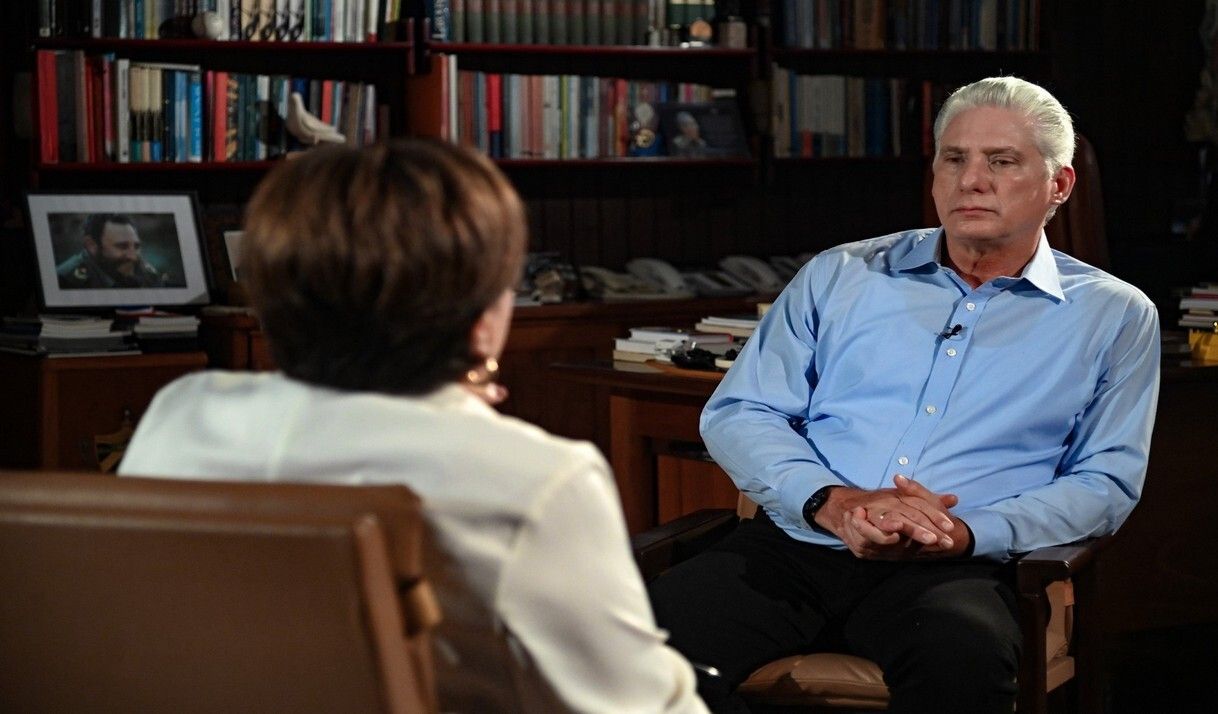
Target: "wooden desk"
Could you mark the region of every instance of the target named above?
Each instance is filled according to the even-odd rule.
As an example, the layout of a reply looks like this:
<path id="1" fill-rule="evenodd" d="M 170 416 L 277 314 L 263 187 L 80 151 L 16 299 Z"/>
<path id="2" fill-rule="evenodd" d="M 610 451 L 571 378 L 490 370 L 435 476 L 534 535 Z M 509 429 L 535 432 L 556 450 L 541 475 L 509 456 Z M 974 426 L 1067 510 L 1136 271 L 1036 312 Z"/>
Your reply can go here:
<path id="1" fill-rule="evenodd" d="M 609 417 L 611 431 L 609 459 L 614 472 L 628 528 L 632 534 L 648 529 L 660 521 L 657 457 L 672 451 L 673 442 L 699 444 L 698 422 L 703 406 L 720 381 L 722 373 L 660 368 L 651 365 L 623 362 L 598 362 L 579 364 L 556 364 L 551 367 L 552 373 L 565 379 L 608 389 Z"/>
<path id="2" fill-rule="evenodd" d="M 0 384 L 4 385 L 4 399 L 0 400 L 0 468 L 95 469 L 99 466 L 95 445 L 97 439 L 120 431 L 128 415 L 133 427 L 161 386 L 187 373 L 207 367 L 206 355 L 200 352 L 50 358 L 0 353 Z"/>

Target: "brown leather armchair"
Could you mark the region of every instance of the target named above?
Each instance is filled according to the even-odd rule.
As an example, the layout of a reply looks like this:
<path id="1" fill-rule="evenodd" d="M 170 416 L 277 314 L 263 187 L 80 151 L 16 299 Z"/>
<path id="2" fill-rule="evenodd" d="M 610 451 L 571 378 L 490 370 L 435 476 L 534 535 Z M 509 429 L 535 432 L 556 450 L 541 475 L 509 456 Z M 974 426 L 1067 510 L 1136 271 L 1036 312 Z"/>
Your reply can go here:
<path id="1" fill-rule="evenodd" d="M 189 482 L 51 473 L 1 473 L 0 482 L 0 711 L 160 711 L 431 712 L 437 710 L 428 632 L 440 617 L 422 566 L 425 532 L 418 499 L 407 488 Z"/>
<path id="2" fill-rule="evenodd" d="M 1100 655 L 1092 616 L 1085 604 L 1095 601 L 1097 555 L 1110 539 L 1102 538 L 1083 543 L 1039 549 L 1021 558 L 1017 566 L 1017 595 L 1024 645 L 1019 674 L 1018 712 L 1047 712 L 1048 693 L 1075 679 L 1078 712 L 1102 711 L 1097 680 Z M 879 667 L 871 661 L 843 653 L 810 653 L 776 660 L 757 669 L 738 690 L 762 712 L 768 707 L 796 707 L 813 711 L 827 708 L 885 710 L 889 695 Z M 669 568 L 699 552 L 734 529 L 741 518 L 751 518 L 758 507 L 741 494 L 736 512 L 721 509 L 698 511 L 636 536 L 633 541 L 635 556 L 645 580 L 650 581 Z"/>

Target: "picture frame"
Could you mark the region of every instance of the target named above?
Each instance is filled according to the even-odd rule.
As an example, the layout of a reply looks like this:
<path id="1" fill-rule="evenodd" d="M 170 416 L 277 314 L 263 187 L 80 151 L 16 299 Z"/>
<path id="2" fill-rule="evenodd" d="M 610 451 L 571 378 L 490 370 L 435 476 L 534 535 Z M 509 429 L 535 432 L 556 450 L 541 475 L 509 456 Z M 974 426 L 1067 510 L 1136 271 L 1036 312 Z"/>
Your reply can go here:
<path id="1" fill-rule="evenodd" d="M 82 191 L 31 191 L 26 194 L 27 217 L 37 265 L 40 308 L 49 311 L 60 310 L 90 312 L 121 307 L 152 306 L 171 309 L 210 303 L 210 273 L 199 218 L 198 199 L 194 192 L 129 191 L 125 192 Z"/>
<path id="2" fill-rule="evenodd" d="M 739 109 L 734 99 L 719 99 L 711 102 L 683 103 L 672 102 L 659 105 L 660 125 L 664 138 L 667 155 L 672 158 L 701 159 L 743 158 L 749 156 L 749 150 Z"/>

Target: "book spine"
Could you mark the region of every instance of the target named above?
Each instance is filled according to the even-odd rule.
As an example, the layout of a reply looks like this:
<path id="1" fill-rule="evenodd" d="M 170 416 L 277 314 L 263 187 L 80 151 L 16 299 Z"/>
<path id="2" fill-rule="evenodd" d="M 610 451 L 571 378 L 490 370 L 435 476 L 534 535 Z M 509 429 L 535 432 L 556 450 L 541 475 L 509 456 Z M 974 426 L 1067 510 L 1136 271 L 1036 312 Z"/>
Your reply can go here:
<path id="1" fill-rule="evenodd" d="M 90 74 L 88 65 L 83 50 L 73 50 L 71 54 L 74 64 L 73 82 L 74 86 L 75 116 L 74 126 L 76 134 L 76 161 L 87 162 L 91 160 L 92 138 L 89 131 L 91 124 L 91 109 L 89 100 Z"/>
<path id="2" fill-rule="evenodd" d="M 101 157 L 106 161 L 117 161 L 116 140 L 116 130 L 114 108 L 114 83 L 113 76 L 114 54 L 107 54 L 99 57 L 100 77 L 99 93 L 101 101 L 96 109 L 98 113 L 99 123 L 102 128 L 102 136 Z"/>
<path id="3" fill-rule="evenodd" d="M 510 44 L 516 44 L 520 42 L 519 31 L 519 0 L 501 0 L 501 41 Z"/>
<path id="4" fill-rule="evenodd" d="M 203 99 L 203 80 L 200 70 L 194 70 L 189 73 L 187 80 L 189 123 L 189 148 L 186 160 L 193 162 L 201 162 L 203 158 L 204 115 L 205 107 Z"/>
<path id="5" fill-rule="evenodd" d="M 586 30 L 588 6 L 586 0 L 567 0 L 567 13 L 568 43 L 576 45 L 586 44 Z"/>
<path id="6" fill-rule="evenodd" d="M 600 34 L 602 43 L 606 45 L 613 45 L 617 43 L 617 27 L 621 6 L 622 0 L 602 0 L 602 6 Z"/>
<path id="7" fill-rule="evenodd" d="M 489 155 L 495 158 L 502 158 L 506 156 L 505 150 L 504 109 L 505 99 L 503 89 L 503 74 L 489 74 L 487 78 L 487 126 Z"/>
<path id="8" fill-rule="evenodd" d="M 40 161 L 44 163 L 55 163 L 59 162 L 58 119 L 58 102 L 56 90 L 57 64 L 55 53 L 49 50 L 36 50 L 36 81 L 37 101 L 35 105 L 38 115 L 34 124 L 37 128 L 39 137 Z"/>
<path id="9" fill-rule="evenodd" d="M 570 44 L 568 21 L 568 0 L 550 0 L 550 43 L 557 45 Z"/>
<path id="10" fill-rule="evenodd" d="M 474 43 L 481 43 L 486 41 L 486 35 L 485 31 L 486 17 L 484 11 L 484 4 L 485 0 L 466 0 L 467 36 L 469 42 Z"/>
<path id="11" fill-rule="evenodd" d="M 548 44 L 553 42 L 550 23 L 552 14 L 551 0 L 533 0 L 533 16 L 534 44 Z"/>
<path id="12" fill-rule="evenodd" d="M 223 146 L 222 154 L 219 160 L 226 161 L 236 161 L 240 159 L 241 108 L 240 99 L 240 92 L 241 76 L 237 74 L 229 74 L 223 88 L 225 100 L 225 108 Z"/>

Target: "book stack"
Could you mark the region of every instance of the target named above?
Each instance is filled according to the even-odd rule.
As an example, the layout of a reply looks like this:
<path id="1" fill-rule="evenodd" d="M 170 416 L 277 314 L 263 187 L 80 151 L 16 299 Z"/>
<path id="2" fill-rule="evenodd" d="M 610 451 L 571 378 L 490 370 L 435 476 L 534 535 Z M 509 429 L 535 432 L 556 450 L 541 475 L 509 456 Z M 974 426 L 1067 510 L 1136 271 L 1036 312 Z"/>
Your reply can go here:
<path id="1" fill-rule="evenodd" d="M 199 318 L 191 315 L 183 315 L 151 310 L 133 311 L 118 310 L 116 324 L 129 327 L 141 351 L 149 353 L 194 351 L 199 349 L 198 334 Z"/>
<path id="2" fill-rule="evenodd" d="M 115 326 L 112 319 L 92 316 L 64 315 L 41 315 L 28 318 L 5 317 L 0 325 L 0 350 L 24 354 L 54 356 L 76 356 L 124 354 L 139 354 L 133 343 L 130 331 Z"/>
<path id="3" fill-rule="evenodd" d="M 716 316 L 707 316 L 695 325 L 696 329 L 706 333 L 713 333 L 731 336 L 740 340 L 746 339 L 752 335 L 760 321 L 760 317 L 747 314 Z"/>
<path id="4" fill-rule="evenodd" d="M 630 338 L 615 338 L 614 361 L 645 362 L 651 360 L 670 362 L 673 351 L 683 346 L 687 348 L 697 347 L 721 354 L 732 347 L 733 338 L 726 334 L 714 334 L 670 327 L 638 327 L 630 329 Z"/>
<path id="5" fill-rule="evenodd" d="M 1179 326 L 1195 330 L 1215 331 L 1215 324 L 1218 320 L 1218 282 L 1207 282 L 1188 289 L 1181 299 L 1180 306 L 1183 313 L 1178 322 Z"/>

